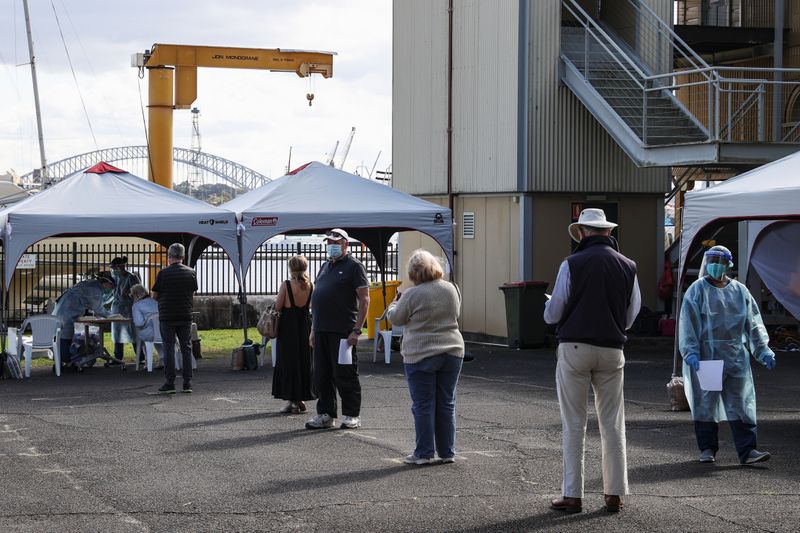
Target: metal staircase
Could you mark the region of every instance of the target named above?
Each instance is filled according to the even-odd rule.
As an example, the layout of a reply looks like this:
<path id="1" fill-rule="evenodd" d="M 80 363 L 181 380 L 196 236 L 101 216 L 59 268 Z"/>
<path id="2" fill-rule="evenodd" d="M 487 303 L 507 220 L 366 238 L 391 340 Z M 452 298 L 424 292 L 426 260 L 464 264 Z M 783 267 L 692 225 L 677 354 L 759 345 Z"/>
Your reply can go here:
<path id="1" fill-rule="evenodd" d="M 592 17 L 574 0 L 562 0 L 562 16 L 560 74 L 563 81 L 638 166 L 750 165 L 768 162 L 800 149 L 796 143 L 770 141 L 765 134 L 765 101 L 772 82 L 763 69 L 711 67 L 687 45 L 647 6 L 637 0 L 623 0 L 632 21 L 628 25 L 628 39 L 621 37 L 609 23 Z M 696 116 L 681 102 L 690 95 L 696 104 L 699 95 L 703 105 L 703 117 Z"/>

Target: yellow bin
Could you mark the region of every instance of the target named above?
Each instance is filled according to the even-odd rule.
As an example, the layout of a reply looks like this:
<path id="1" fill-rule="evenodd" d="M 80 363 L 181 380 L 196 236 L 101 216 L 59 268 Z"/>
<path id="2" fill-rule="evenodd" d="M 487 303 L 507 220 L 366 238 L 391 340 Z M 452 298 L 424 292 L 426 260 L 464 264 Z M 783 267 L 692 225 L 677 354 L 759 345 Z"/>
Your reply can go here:
<path id="1" fill-rule="evenodd" d="M 371 282 L 369 290 L 370 302 L 367 315 L 367 320 L 368 338 L 372 340 L 375 336 L 375 319 L 380 317 L 388 306 L 395 298 L 398 286 L 401 284 L 401 281 L 386 281 L 386 295 L 385 306 L 382 291 L 382 282 Z M 383 321 L 380 327 L 385 328 Z"/>

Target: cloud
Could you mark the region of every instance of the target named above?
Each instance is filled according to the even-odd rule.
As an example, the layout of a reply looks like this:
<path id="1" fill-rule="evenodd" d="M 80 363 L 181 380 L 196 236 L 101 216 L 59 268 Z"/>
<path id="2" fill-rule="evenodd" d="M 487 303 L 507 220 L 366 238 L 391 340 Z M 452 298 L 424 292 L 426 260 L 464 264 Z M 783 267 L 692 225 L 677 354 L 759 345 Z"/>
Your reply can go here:
<path id="1" fill-rule="evenodd" d="M 383 153 L 378 168 L 385 168 L 391 160 L 391 0 L 365 1 L 280 1 L 232 0 L 227 2 L 160 0 L 124 1 L 114 0 L 53 0 L 72 60 L 76 76 L 99 147 L 145 144 L 139 88 L 147 106 L 147 79 L 139 80 L 128 62 L 131 53 L 149 48 L 155 42 L 207 45 L 324 50 L 336 51 L 333 79 L 314 79 L 315 98 L 310 109 L 306 99 L 307 82 L 293 74 L 201 68 L 198 77 L 198 98 L 195 104 L 201 111 L 200 125 L 204 151 L 227 158 L 274 177 L 281 176 L 287 163 L 289 147 L 293 146 L 292 166 L 323 157 L 339 139 L 343 144 L 353 125 L 357 130 L 345 169 L 352 170 L 364 161 L 370 168 L 379 151 Z M 94 144 L 66 56 L 50 2 L 30 2 L 39 77 L 46 148 L 50 162 L 95 149 Z M 0 170 L 11 167 L 22 173 L 39 165 L 29 68 L 13 66 L 28 59 L 22 8 L 0 15 L 1 98 L 7 103 L 0 125 Z M 190 147 L 191 114 L 185 110 L 174 111 L 174 145 Z"/>

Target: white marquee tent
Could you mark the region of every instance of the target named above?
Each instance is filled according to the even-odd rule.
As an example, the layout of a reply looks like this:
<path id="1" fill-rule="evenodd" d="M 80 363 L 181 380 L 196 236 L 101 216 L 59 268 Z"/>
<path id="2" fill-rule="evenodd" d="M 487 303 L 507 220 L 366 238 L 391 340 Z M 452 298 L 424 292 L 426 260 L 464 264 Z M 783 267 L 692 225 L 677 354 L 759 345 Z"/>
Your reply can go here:
<path id="1" fill-rule="evenodd" d="M 258 247 L 266 240 L 276 235 L 291 233 L 322 233 L 329 228 L 343 228 L 352 237 L 365 243 L 373 253 L 379 265 L 384 268 L 385 252 L 390 237 L 396 232 L 409 230 L 422 232 L 430 236 L 442 247 L 448 260 L 453 265 L 453 233 L 451 213 L 449 209 L 402 192 L 368 179 L 351 174 L 317 162 L 311 162 L 284 176 L 225 203 L 221 207 L 237 213 L 237 217 L 243 225 L 241 254 L 243 273 L 247 272 L 249 264 Z"/>
<path id="2" fill-rule="evenodd" d="M 188 263 L 193 264 L 207 246 L 215 241 L 226 252 L 238 276 L 239 257 L 234 213 L 208 204 L 135 176 L 105 163 L 100 163 L 91 168 L 69 177 L 36 195 L 0 211 L 0 220 L 5 261 L 5 287 L 9 286 L 17 263 L 29 246 L 48 237 L 72 235 L 93 236 L 113 236 L 132 235 L 168 246 L 175 241 L 186 245 Z"/>
<path id="3" fill-rule="evenodd" d="M 711 236 L 714 230 L 726 224 L 741 221 L 800 221 L 800 152 L 799 152 L 740 175 L 714 187 L 688 192 L 686 196 L 681 236 L 680 271 L 681 278 L 686 270 L 687 259 L 691 253 L 699 249 L 700 241 Z M 753 254 L 750 260 L 763 280 L 778 299 L 791 311 L 791 301 L 795 301 L 795 316 L 799 307 L 800 291 L 794 292 L 798 285 L 795 281 L 800 274 L 800 247 L 791 235 L 798 235 L 798 224 L 758 224 L 750 224 L 758 230 L 758 238 L 754 235 L 750 242 Z"/>

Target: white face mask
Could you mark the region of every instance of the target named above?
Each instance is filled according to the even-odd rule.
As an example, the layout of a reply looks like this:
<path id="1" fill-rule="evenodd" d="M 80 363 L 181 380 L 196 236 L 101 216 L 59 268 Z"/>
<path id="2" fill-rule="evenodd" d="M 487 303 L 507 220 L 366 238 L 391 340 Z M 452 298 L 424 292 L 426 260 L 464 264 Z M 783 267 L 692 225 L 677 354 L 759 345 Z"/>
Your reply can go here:
<path id="1" fill-rule="evenodd" d="M 339 244 L 327 244 L 326 249 L 328 258 L 331 260 L 334 260 L 338 258 L 342 255 L 342 246 Z"/>

